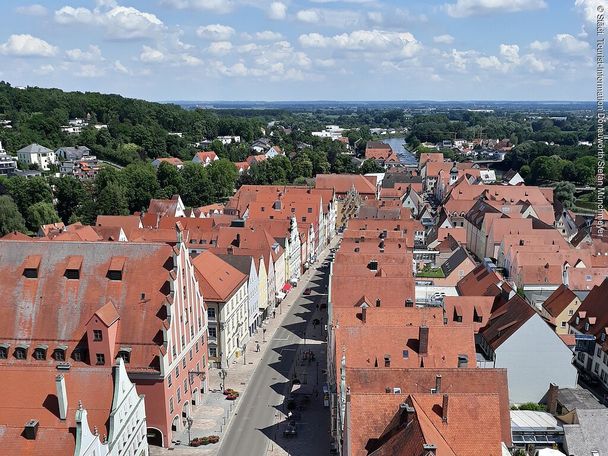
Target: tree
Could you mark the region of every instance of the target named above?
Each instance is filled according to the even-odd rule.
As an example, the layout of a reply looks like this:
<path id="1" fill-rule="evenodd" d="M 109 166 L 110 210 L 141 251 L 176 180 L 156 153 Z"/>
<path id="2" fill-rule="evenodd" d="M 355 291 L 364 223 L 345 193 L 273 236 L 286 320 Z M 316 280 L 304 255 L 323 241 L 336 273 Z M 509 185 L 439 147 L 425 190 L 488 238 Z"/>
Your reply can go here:
<path id="1" fill-rule="evenodd" d="M 308 178 L 313 177 L 313 163 L 305 154 L 301 154 L 294 160 L 292 168 L 291 179 L 294 180 L 301 177 Z"/>
<path id="2" fill-rule="evenodd" d="M 28 208 L 34 204 L 40 202 L 45 202 L 52 203 L 53 197 L 50 186 L 44 177 L 35 177 L 28 179 L 20 176 L 16 176 L 4 181 L 9 194 L 17 205 L 21 213 L 25 214 Z"/>
<path id="3" fill-rule="evenodd" d="M 559 182 L 554 189 L 554 196 L 557 200 L 561 201 L 566 208 L 573 207 L 575 198 L 574 195 L 575 189 L 575 185 L 570 182 Z"/>
<path id="4" fill-rule="evenodd" d="M 162 198 L 169 198 L 175 194 L 180 194 L 183 192 L 184 182 L 183 176 L 175 166 L 165 162 L 161 162 L 161 163 L 157 170 L 156 175 L 158 183 L 160 188 L 158 196 Z"/>
<path id="5" fill-rule="evenodd" d="M 115 183 L 111 183 L 102 190 L 99 195 L 96 202 L 96 213 L 99 215 L 129 215 L 129 205 L 126 193 L 126 189 L 119 184 Z"/>
<path id="6" fill-rule="evenodd" d="M 10 196 L 6 195 L 2 195 L 0 198 L 0 236 L 3 236 L 13 231 L 26 232 L 25 221 L 17 206 Z"/>
<path id="7" fill-rule="evenodd" d="M 87 196 L 84 187 L 80 180 L 70 176 L 65 176 L 55 180 L 54 184 L 55 192 L 55 197 L 57 200 L 56 206 L 57 212 L 61 218 L 66 223 L 68 223 L 73 213 L 76 212 L 79 207 Z"/>
<path id="8" fill-rule="evenodd" d="M 155 171 L 151 164 L 138 163 L 129 165 L 120 172 L 124 178 L 124 186 L 126 190 L 129 210 L 132 212 L 145 210 L 148 206 L 151 199 L 155 197 L 159 190 L 159 186 Z"/>
<path id="9" fill-rule="evenodd" d="M 27 210 L 26 215 L 27 225 L 30 230 L 35 232 L 43 225 L 60 222 L 61 220 L 54 207 L 51 203 L 45 202 L 39 202 L 30 206 Z"/>
<path id="10" fill-rule="evenodd" d="M 185 205 L 191 207 L 197 207 L 208 204 L 212 201 L 212 196 L 213 188 L 206 168 L 198 164 L 192 163 L 187 163 L 181 171 L 184 182 L 183 190 L 181 196 Z"/>
<path id="11" fill-rule="evenodd" d="M 385 171 L 374 159 L 366 159 L 362 165 L 359 170 L 360 174 L 377 173 L 381 173 Z"/>
<path id="12" fill-rule="evenodd" d="M 238 176 L 238 172 L 233 163 L 225 159 L 215 160 L 211 165 L 208 166 L 208 172 L 211 183 L 214 190 L 214 196 L 219 199 L 225 198 L 230 196 L 233 194 Z"/>

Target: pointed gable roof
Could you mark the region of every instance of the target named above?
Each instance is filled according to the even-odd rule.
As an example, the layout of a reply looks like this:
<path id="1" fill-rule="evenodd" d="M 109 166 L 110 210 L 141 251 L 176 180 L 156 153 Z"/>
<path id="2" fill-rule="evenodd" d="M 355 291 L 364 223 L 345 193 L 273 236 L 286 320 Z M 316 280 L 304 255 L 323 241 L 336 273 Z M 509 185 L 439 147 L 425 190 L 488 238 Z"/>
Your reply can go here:
<path id="1" fill-rule="evenodd" d="M 117 309 L 110 299 L 105 305 L 95 312 L 95 315 L 103 322 L 105 326 L 109 327 L 120 318 Z"/>

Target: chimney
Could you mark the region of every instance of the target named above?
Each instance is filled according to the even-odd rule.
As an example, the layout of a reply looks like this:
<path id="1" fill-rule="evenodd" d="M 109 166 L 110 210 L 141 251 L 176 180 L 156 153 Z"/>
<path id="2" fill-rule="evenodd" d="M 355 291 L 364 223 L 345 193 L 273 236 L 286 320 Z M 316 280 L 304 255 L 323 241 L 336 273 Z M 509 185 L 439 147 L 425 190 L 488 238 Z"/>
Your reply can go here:
<path id="1" fill-rule="evenodd" d="M 25 425 L 25 427 L 23 435 L 26 439 L 31 440 L 35 440 L 37 435 L 39 424 L 38 420 L 30 419 Z"/>
<path id="2" fill-rule="evenodd" d="M 365 323 L 366 321 L 366 313 L 369 306 L 364 302 L 361 306 L 362 312 L 362 322 Z"/>
<path id="3" fill-rule="evenodd" d="M 435 393 L 438 394 L 442 391 L 441 390 L 442 376 L 439 374 L 437 374 L 435 380 Z"/>
<path id="4" fill-rule="evenodd" d="M 404 424 L 408 424 L 412 421 L 415 414 L 415 410 L 413 407 L 406 403 L 401 403 L 399 406 L 401 418 L 401 422 Z"/>
<path id="5" fill-rule="evenodd" d="M 424 354 L 425 356 L 428 352 L 428 345 L 429 329 L 428 327 L 423 325 L 424 326 L 420 326 L 419 331 L 419 354 Z"/>
<path id="6" fill-rule="evenodd" d="M 552 414 L 555 415 L 557 411 L 558 392 L 559 388 L 556 384 L 550 382 L 550 386 L 547 395 L 547 411 Z"/>
<path id="7" fill-rule="evenodd" d="M 423 447 L 423 451 L 424 451 L 423 455 L 426 456 L 435 456 L 436 454 L 436 446 L 431 444 L 424 444 Z"/>
<path id="8" fill-rule="evenodd" d="M 442 411 L 442 421 L 446 423 L 447 423 L 448 419 L 448 396 L 447 394 L 443 394 Z"/>
<path id="9" fill-rule="evenodd" d="M 68 402 L 64 376 L 60 374 L 56 376 L 55 384 L 56 382 L 56 391 L 59 407 L 59 415 L 61 420 L 65 420 L 67 416 Z"/>

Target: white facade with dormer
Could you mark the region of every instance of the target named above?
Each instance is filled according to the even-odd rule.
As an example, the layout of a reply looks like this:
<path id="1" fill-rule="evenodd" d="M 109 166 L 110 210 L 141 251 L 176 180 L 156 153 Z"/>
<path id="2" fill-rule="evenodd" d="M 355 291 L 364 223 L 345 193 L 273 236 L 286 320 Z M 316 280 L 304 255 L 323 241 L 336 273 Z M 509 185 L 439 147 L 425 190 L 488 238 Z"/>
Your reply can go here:
<path id="1" fill-rule="evenodd" d="M 117 358 L 117 364 L 113 367 L 114 373 L 114 392 L 110 417 L 110 431 L 107 441 L 102 442 L 96 429 L 91 431 L 88 423 L 86 410 L 80 403 L 76 415 L 76 441 L 75 456 L 120 456 L 130 454 L 140 456 L 145 456 L 149 455 L 147 439 L 146 417 L 143 395 L 138 395 L 135 386 L 129 379 L 122 358 Z"/>

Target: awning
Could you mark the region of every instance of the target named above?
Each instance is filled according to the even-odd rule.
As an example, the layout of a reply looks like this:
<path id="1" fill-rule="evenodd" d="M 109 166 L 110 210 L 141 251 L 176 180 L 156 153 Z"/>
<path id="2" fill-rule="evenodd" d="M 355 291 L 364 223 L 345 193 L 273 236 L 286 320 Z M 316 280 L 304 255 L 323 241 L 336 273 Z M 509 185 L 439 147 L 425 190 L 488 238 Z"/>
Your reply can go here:
<path id="1" fill-rule="evenodd" d="M 283 286 L 282 291 L 286 293 L 287 293 L 292 289 L 292 285 L 289 283 L 287 283 Z"/>

